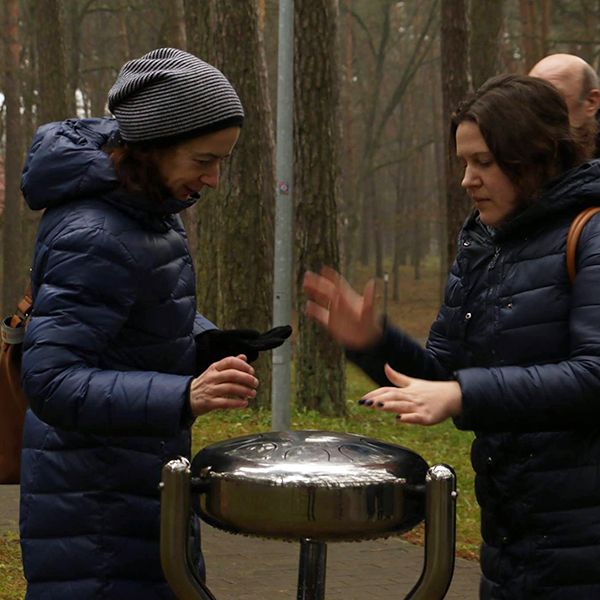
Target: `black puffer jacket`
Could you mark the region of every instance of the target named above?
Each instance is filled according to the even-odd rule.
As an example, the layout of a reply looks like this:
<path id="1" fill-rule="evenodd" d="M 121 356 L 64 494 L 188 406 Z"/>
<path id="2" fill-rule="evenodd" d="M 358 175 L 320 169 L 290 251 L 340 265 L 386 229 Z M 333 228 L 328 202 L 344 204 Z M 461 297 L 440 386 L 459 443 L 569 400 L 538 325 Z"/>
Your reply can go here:
<path id="1" fill-rule="evenodd" d="M 397 330 L 387 327 L 382 345 L 367 353 L 349 355 L 380 384 L 388 384 L 382 371 L 384 360 L 407 375 L 431 379 L 458 378 L 463 393 L 463 409 L 457 427 L 476 431 L 471 457 L 476 474 L 476 494 L 482 509 L 482 545 L 483 597 L 497 599 L 591 600 L 600 598 L 600 215 L 595 216 L 586 227 L 578 245 L 576 282 L 569 284 L 565 261 L 566 235 L 572 219 L 585 205 L 600 204 L 600 161 L 593 161 L 567 173 L 543 195 L 539 202 L 523 211 L 493 234 L 472 215 L 460 234 L 458 254 L 448 280 L 444 303 L 430 333 L 426 350 Z"/>

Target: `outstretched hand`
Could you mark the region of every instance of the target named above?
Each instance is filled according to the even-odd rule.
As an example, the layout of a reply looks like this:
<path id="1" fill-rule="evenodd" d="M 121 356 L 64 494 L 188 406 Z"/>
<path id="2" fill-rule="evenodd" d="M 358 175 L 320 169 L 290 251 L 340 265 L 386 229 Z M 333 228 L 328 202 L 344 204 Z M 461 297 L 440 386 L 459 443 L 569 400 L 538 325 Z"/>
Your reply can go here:
<path id="1" fill-rule="evenodd" d="M 255 376 L 253 367 L 247 363 L 247 358 L 244 354 L 225 358 L 213 363 L 200 375 L 191 381 L 189 400 L 192 414 L 198 416 L 216 409 L 225 409 L 246 408 L 248 404 L 248 399 L 256 397 L 256 389 L 259 383 Z"/>
<path id="2" fill-rule="evenodd" d="M 369 281 L 364 288 L 363 295 L 358 294 L 341 275 L 331 268 L 323 267 L 318 275 L 310 271 L 305 273 L 303 283 L 303 289 L 308 298 L 305 311 L 308 317 L 319 323 L 329 334 L 336 341 L 351 350 L 362 350 L 374 345 L 378 342 L 382 335 L 382 327 L 378 322 L 374 311 L 375 284 L 374 280 Z"/>
<path id="3" fill-rule="evenodd" d="M 364 405 L 379 410 L 396 413 L 398 419 L 406 423 L 424 425 L 433 425 L 460 414 L 462 406 L 462 393 L 458 381 L 431 381 L 408 377 L 396 371 L 386 364 L 385 369 L 386 376 L 396 387 L 382 387 L 374 390 L 365 395 L 359 402 Z"/>

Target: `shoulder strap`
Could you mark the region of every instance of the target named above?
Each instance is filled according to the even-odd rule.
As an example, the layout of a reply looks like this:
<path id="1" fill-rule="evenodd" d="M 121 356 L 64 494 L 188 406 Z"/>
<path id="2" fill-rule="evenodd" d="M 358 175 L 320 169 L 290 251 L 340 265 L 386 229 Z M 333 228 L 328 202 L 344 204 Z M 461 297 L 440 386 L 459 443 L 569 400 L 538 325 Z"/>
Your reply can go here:
<path id="1" fill-rule="evenodd" d="M 32 295 L 31 284 L 29 284 L 23 296 L 18 303 L 17 307 L 10 320 L 10 327 L 19 327 L 22 323 L 28 319 L 32 309 Z"/>
<path id="2" fill-rule="evenodd" d="M 590 218 L 600 211 L 600 206 L 593 206 L 585 209 L 576 216 L 570 226 L 567 237 L 566 248 L 566 254 L 567 270 L 570 282 L 573 283 L 576 273 L 576 254 L 578 242 L 583 228 Z"/>

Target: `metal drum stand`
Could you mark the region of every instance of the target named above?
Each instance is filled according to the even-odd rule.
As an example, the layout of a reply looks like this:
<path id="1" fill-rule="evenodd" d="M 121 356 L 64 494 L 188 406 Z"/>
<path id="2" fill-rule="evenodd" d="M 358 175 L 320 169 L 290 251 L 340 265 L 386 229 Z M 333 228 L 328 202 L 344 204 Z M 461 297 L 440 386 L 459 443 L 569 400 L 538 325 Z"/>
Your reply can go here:
<path id="1" fill-rule="evenodd" d="M 453 468 L 442 464 L 431 467 L 417 454 L 406 448 L 351 434 L 322 431 L 285 431 L 251 435 L 210 445 L 197 454 L 192 463 L 183 458 L 171 461 L 163 467 L 161 487 L 161 562 L 166 579 L 180 600 L 217 600 L 195 573 L 188 555 L 188 538 L 192 499 L 197 496 L 201 518 L 209 524 L 228 532 L 300 542 L 300 555 L 297 600 L 324 600 L 325 591 L 327 542 L 368 540 L 403 533 L 425 519 L 424 565 L 420 578 L 406 598 L 413 600 L 439 600 L 446 595 L 454 571 L 456 479 Z"/>

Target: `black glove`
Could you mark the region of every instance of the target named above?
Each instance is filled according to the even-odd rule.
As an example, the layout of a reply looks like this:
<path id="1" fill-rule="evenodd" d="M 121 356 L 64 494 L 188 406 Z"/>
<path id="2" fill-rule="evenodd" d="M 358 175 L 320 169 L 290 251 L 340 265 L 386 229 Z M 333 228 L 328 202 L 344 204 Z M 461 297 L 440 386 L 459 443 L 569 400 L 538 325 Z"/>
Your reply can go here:
<path id="1" fill-rule="evenodd" d="M 203 332 L 196 336 L 197 364 L 197 374 L 203 372 L 210 364 L 229 356 L 246 355 L 249 363 L 256 360 L 260 352 L 273 349 L 282 345 L 292 332 L 291 326 L 286 325 L 274 328 L 262 334 L 256 330 L 242 329 L 224 330 L 214 329 Z"/>

